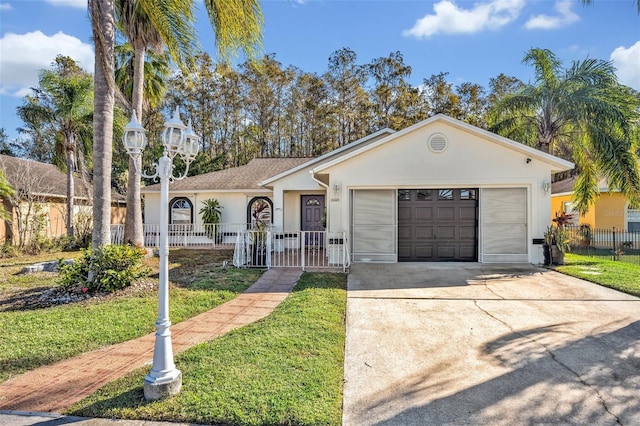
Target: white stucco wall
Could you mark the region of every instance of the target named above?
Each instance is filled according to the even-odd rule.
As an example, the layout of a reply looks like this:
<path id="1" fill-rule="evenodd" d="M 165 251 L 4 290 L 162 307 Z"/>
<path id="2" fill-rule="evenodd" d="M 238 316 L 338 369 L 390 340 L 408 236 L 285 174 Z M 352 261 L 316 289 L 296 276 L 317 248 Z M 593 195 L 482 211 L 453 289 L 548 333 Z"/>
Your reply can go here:
<path id="1" fill-rule="evenodd" d="M 492 141 L 441 122 L 436 122 L 415 130 L 340 163 L 321 170 L 330 175 L 330 188 L 337 184 L 340 188 L 340 196 L 329 198 L 330 231 L 350 230 L 349 194 L 351 190 L 373 188 L 469 188 L 522 187 L 527 189 L 529 221 L 528 226 L 529 260 L 533 263 L 541 262 L 542 248 L 532 244 L 532 238 L 541 238 L 550 220 L 550 193 L 544 193 L 541 186 L 550 179 L 551 164 L 531 158 L 527 155 L 497 144 Z M 435 132 L 442 133 L 448 140 L 448 147 L 444 152 L 435 153 L 430 150 L 427 143 L 428 137 Z"/>
<path id="2" fill-rule="evenodd" d="M 201 216 L 198 212 L 203 206 L 202 201 L 212 198 L 217 199 L 222 207 L 221 223 L 230 224 L 246 223 L 247 217 L 247 208 L 248 204 L 252 198 L 257 197 L 266 196 L 273 200 L 272 194 L 266 191 L 262 192 L 210 192 L 186 193 L 170 192 L 169 197 L 170 200 L 177 197 L 187 197 L 191 202 L 194 209 L 194 224 L 203 224 Z M 160 209 L 159 207 L 160 193 L 148 193 L 144 195 L 145 199 L 145 224 L 155 224 L 159 223 Z"/>

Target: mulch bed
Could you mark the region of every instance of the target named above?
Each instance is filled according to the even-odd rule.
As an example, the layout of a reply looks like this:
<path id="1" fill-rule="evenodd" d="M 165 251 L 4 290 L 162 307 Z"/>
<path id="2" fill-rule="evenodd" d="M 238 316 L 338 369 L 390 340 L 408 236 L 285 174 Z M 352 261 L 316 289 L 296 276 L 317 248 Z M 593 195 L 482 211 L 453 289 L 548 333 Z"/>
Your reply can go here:
<path id="1" fill-rule="evenodd" d="M 5 297 L 0 296 L 0 311 L 31 310 L 87 301 L 92 302 L 118 297 L 135 295 L 157 290 L 157 281 L 149 279 L 142 279 L 130 286 L 112 293 L 106 292 L 95 293 L 91 294 L 87 292 L 83 293 L 79 287 L 70 290 L 66 290 L 60 287 L 43 287 L 35 288 L 6 295 Z M 58 273 L 48 273 L 44 272 L 41 274 L 50 274 L 54 280 Z"/>

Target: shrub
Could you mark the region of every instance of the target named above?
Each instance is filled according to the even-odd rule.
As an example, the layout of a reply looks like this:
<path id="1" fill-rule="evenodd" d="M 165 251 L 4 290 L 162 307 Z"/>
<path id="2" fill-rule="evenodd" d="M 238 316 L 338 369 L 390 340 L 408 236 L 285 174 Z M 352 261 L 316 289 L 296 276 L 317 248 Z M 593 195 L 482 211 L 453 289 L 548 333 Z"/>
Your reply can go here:
<path id="1" fill-rule="evenodd" d="M 11 242 L 4 242 L 0 247 L 0 258 L 11 258 L 16 257 L 20 255 L 20 251 L 19 248 L 11 244 Z"/>
<path id="2" fill-rule="evenodd" d="M 113 292 L 131 285 L 138 279 L 146 276 L 149 272 L 149 268 L 141 264 L 146 252 L 142 249 L 129 245 L 107 245 L 94 250 L 89 249 L 83 250 L 83 255 L 70 264 L 59 264 L 60 274 L 59 283 L 63 288 L 70 290 L 77 286 L 91 293 L 100 292 Z"/>

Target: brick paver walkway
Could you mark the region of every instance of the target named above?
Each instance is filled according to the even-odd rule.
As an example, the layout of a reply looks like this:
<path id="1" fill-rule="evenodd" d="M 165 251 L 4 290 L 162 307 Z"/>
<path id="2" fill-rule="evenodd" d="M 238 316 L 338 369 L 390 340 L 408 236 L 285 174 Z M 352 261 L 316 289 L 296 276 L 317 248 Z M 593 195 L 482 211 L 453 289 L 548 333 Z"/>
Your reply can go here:
<path id="1" fill-rule="evenodd" d="M 10 410 L 48 412 L 60 412 L 94 392 L 102 386 L 151 361 L 153 357 L 154 332 L 142 337 L 87 353 L 27 372 L 0 384 L 0 410 Z M 171 327 L 174 353 L 178 353 L 192 346 L 223 335 L 232 330 L 254 322 L 270 314 L 276 306 L 284 300 L 297 282 L 301 274 L 300 269 L 272 269 L 265 272 L 257 282 L 236 298 L 211 310 Z"/>

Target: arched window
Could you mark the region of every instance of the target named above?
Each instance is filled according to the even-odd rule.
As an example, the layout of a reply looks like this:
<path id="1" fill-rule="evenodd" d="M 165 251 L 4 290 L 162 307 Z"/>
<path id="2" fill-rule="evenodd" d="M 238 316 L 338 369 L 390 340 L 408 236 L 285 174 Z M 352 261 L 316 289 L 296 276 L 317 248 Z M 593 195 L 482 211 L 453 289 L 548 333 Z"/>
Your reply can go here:
<path id="1" fill-rule="evenodd" d="M 273 222 L 272 212 L 273 208 L 272 201 L 267 197 L 254 197 L 249 202 L 247 210 L 247 223 L 250 224 L 251 228 L 262 228 L 269 227 Z"/>
<path id="2" fill-rule="evenodd" d="M 193 206 L 191 202 L 188 198 L 184 197 L 178 197 L 172 199 L 169 204 L 170 209 L 169 220 L 169 224 L 193 224 Z"/>

